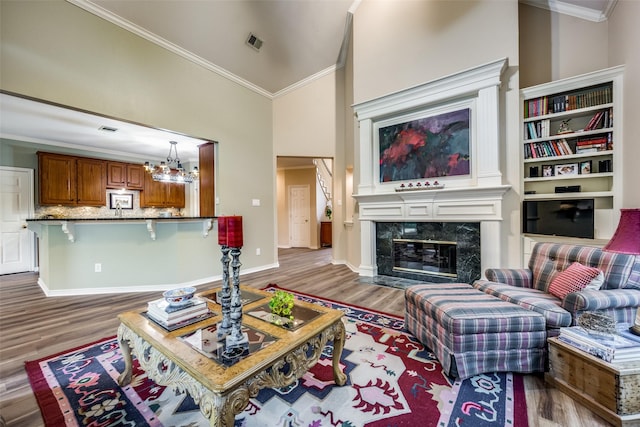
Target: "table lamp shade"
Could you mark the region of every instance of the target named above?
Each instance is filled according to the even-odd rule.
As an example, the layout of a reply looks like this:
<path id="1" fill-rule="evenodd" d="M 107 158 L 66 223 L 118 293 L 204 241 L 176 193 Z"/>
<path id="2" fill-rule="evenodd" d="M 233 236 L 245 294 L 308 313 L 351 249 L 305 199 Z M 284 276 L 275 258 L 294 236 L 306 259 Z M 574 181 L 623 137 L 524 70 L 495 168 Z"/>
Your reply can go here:
<path id="1" fill-rule="evenodd" d="M 619 224 L 612 238 L 603 249 L 604 251 L 636 255 L 640 255 L 640 209 L 621 209 L 621 215 Z"/>

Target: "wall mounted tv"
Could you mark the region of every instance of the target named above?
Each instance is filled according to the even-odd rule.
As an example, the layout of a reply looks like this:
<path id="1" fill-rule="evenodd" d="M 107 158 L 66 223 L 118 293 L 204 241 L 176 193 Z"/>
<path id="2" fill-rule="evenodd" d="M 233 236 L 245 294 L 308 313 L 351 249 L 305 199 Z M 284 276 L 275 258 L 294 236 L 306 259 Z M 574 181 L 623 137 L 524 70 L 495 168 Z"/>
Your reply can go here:
<path id="1" fill-rule="evenodd" d="M 528 200 L 523 202 L 523 233 L 528 234 L 535 234 L 594 239 L 594 199 L 577 199 L 561 200 L 557 200 Z"/>

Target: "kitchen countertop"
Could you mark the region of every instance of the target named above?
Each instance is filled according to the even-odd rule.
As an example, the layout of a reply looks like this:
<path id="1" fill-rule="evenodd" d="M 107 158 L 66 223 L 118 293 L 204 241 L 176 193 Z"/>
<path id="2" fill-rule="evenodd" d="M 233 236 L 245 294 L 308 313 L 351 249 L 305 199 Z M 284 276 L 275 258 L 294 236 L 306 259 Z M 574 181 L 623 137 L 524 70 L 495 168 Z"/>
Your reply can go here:
<path id="1" fill-rule="evenodd" d="M 156 227 L 158 223 L 186 223 L 203 222 L 203 228 L 202 233 L 204 237 L 208 236 L 210 231 L 213 227 L 213 222 L 217 217 L 212 216 L 196 217 L 173 216 L 169 217 L 102 217 L 96 218 L 78 217 L 74 218 L 70 217 L 62 217 L 27 219 L 26 221 L 31 224 L 32 229 L 40 228 L 44 226 L 61 226 L 63 231 L 67 236 L 70 242 L 75 242 L 77 234 L 76 228 L 76 224 L 92 224 L 97 225 L 122 224 L 126 223 L 131 224 L 145 224 L 151 239 L 156 241 Z"/>
<path id="2" fill-rule="evenodd" d="M 196 217 L 188 216 L 154 217 L 125 217 L 127 216 L 119 217 L 115 216 L 113 217 L 101 217 L 97 218 L 77 217 L 76 218 L 70 217 L 62 217 L 40 218 L 27 219 L 26 221 L 36 222 L 53 221 L 95 222 L 106 221 L 144 221 L 151 220 L 164 221 L 187 220 L 198 220 L 215 219 L 218 217 L 212 216 L 200 216 Z"/>

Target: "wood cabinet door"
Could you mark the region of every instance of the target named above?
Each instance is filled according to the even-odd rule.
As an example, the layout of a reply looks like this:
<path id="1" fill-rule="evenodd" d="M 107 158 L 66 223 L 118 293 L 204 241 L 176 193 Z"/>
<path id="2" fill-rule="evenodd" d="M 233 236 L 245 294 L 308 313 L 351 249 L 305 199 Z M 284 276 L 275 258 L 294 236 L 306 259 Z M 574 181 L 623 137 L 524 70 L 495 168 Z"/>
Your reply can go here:
<path id="1" fill-rule="evenodd" d="M 76 204 L 76 157 L 47 153 L 38 153 L 39 198 L 40 205 L 72 205 Z"/>
<path id="2" fill-rule="evenodd" d="M 161 207 L 165 206 L 166 192 L 165 183 L 153 180 L 151 174 L 144 174 L 144 187 L 140 197 L 140 202 L 141 208 L 150 207 Z"/>
<path id="3" fill-rule="evenodd" d="M 215 216 L 215 190 L 214 149 L 215 147 L 213 143 L 207 143 L 199 146 L 199 207 L 201 216 Z"/>
<path id="4" fill-rule="evenodd" d="M 127 164 L 120 162 L 107 162 L 107 188 L 126 188 L 127 182 Z"/>
<path id="5" fill-rule="evenodd" d="M 131 189 L 142 190 L 144 187 L 144 180 L 145 170 L 143 165 L 133 164 L 127 164 L 126 173 L 126 188 Z"/>
<path id="6" fill-rule="evenodd" d="M 121 189 L 142 190 L 144 187 L 144 176 L 145 170 L 143 165 L 118 162 L 107 162 L 107 188 L 116 188 Z"/>
<path id="7" fill-rule="evenodd" d="M 166 206 L 170 207 L 179 208 L 185 208 L 185 186 L 189 184 L 171 183 L 166 183 L 168 192 L 167 197 Z"/>
<path id="8" fill-rule="evenodd" d="M 102 160 L 83 158 L 77 158 L 77 204 L 81 205 L 96 206 L 106 206 L 106 162 Z"/>

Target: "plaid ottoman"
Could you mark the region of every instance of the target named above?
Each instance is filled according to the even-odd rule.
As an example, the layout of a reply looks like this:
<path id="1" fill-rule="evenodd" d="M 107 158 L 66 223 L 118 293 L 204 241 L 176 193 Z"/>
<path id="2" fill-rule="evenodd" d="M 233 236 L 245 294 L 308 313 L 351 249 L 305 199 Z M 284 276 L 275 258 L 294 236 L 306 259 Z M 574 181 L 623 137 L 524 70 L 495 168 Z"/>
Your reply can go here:
<path id="1" fill-rule="evenodd" d="M 410 286 L 405 291 L 405 326 L 412 334 L 435 354 L 448 375 L 464 379 L 481 373 L 494 372 L 516 372 L 527 373 L 544 371 L 546 358 L 546 327 L 544 317 L 540 314 L 526 309 L 475 289 L 470 284 L 427 284 Z"/>

